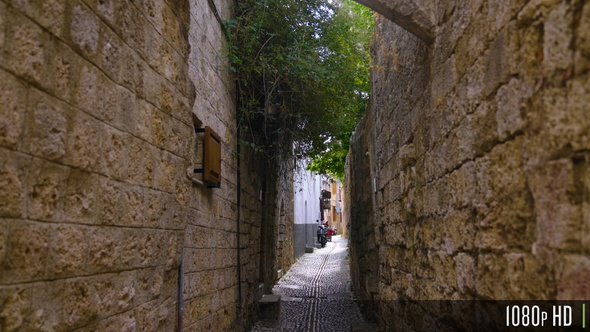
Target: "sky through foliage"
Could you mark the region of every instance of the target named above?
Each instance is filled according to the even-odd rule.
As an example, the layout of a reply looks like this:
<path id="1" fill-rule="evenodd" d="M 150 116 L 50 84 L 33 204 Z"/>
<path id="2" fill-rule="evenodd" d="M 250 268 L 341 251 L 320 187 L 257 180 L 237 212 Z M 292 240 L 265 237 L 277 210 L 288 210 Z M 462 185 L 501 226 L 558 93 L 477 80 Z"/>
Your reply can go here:
<path id="1" fill-rule="evenodd" d="M 236 18 L 226 22 L 230 43 L 229 59 L 238 84 L 240 122 L 246 132 L 241 143 L 261 153 L 265 153 L 274 158 L 289 159 L 312 158 L 311 168 L 315 171 L 342 178 L 345 158 L 351 133 L 367 107 L 369 94 L 369 45 L 373 30 L 373 16 L 370 10 L 349 0 L 240 0 L 237 5 Z"/>

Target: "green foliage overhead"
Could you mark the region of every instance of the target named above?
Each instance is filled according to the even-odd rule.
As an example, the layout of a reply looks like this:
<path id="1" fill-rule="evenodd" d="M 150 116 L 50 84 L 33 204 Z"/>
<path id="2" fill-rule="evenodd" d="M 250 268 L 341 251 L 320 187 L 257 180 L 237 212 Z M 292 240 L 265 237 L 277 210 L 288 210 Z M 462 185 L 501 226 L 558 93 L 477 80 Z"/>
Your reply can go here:
<path id="1" fill-rule="evenodd" d="M 342 178 L 350 135 L 367 106 L 369 91 L 369 45 L 373 29 L 373 19 L 371 11 L 349 0 L 240 0 L 236 5 L 236 18 L 226 22 L 230 45 L 229 58 L 238 83 L 239 113 L 241 125 L 250 133 L 242 143 L 258 151 L 283 159 L 309 157 L 313 160 L 311 168 L 320 173 L 326 173 Z"/>

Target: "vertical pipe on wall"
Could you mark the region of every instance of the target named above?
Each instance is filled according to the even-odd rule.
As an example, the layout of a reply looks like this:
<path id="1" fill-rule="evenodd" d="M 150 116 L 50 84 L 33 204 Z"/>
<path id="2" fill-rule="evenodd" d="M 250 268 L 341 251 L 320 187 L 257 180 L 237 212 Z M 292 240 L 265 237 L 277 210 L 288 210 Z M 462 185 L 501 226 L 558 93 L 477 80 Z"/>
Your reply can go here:
<path id="1" fill-rule="evenodd" d="M 237 268 L 238 290 L 238 312 L 240 312 L 242 305 L 241 265 L 240 239 L 241 197 L 241 170 L 240 137 L 241 116 L 239 108 L 239 86 L 236 90 L 236 119 L 237 131 L 236 135 L 237 139 L 236 147 L 237 159 L 237 223 L 236 227 L 237 237 Z"/>
<path id="2" fill-rule="evenodd" d="M 178 273 L 179 273 L 178 278 L 178 299 L 177 297 L 178 305 L 178 331 L 181 332 L 183 331 L 183 287 L 184 281 L 183 277 L 184 273 L 184 245 L 181 251 L 181 258 Z"/>

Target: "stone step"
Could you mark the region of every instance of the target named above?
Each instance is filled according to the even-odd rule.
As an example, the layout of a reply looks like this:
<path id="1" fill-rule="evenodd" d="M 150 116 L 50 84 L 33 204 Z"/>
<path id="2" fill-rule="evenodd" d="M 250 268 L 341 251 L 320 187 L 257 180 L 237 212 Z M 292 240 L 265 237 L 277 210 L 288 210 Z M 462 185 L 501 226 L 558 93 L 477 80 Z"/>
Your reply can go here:
<path id="1" fill-rule="evenodd" d="M 281 299 L 281 295 L 268 294 L 264 294 L 260 300 L 258 301 L 259 305 L 259 319 L 264 320 L 278 320 L 280 316 Z"/>

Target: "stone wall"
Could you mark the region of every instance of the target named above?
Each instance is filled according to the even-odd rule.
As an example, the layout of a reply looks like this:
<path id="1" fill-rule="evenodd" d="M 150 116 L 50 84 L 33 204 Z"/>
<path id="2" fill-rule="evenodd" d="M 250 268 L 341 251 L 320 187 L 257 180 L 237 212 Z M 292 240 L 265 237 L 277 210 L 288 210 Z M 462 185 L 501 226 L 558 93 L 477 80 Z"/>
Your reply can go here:
<path id="1" fill-rule="evenodd" d="M 241 330 L 255 319 L 256 295 L 262 275 L 260 258 L 263 215 L 268 215 L 269 224 L 278 220 L 277 194 L 270 194 L 266 206 L 260 194 L 266 179 L 275 175 L 265 170 L 263 161 L 243 155 L 238 164 L 234 85 L 224 60 L 224 38 L 219 20 L 231 16 L 233 0 L 193 1 L 60 0 L 32 1 L 0 0 L 0 331 L 175 331 L 181 322 L 185 331 Z M 211 189 L 189 179 L 191 170 L 200 164 L 202 149 L 194 126 L 210 126 L 222 137 L 222 188 Z M 184 313 L 179 321 L 179 302 Z"/>
<path id="2" fill-rule="evenodd" d="M 351 140 L 354 144 L 348 154 L 345 172 L 345 200 L 351 204 L 346 204 L 344 212 L 349 220 L 349 237 L 350 269 L 353 289 L 361 307 L 370 319 L 375 319 L 379 297 L 378 290 L 379 281 L 377 273 L 379 269 L 379 248 L 375 240 L 376 210 L 373 192 L 373 182 L 371 176 L 371 154 L 369 150 L 371 146 L 370 128 L 367 127 L 372 113 L 368 113 L 358 126 Z"/>
<path id="3" fill-rule="evenodd" d="M 381 328 L 406 326 L 409 315 L 395 311 L 395 300 L 510 299 L 589 299 L 590 289 L 585 277 L 590 271 L 590 119 L 587 112 L 590 101 L 590 3 L 586 1 L 480 1 L 442 1 L 428 11 L 436 33 L 433 42 L 429 44 L 382 17 L 378 17 L 373 53 L 372 100 L 367 116 L 357 129 L 349 159 L 349 189 L 354 206 L 350 208 L 352 263 L 360 265 L 367 261 L 366 248 L 378 248 L 378 266 L 364 266 L 354 278 L 354 284 L 364 299 L 377 299 Z M 369 291 L 373 280 L 378 280 L 378 290 Z"/>
<path id="4" fill-rule="evenodd" d="M 283 164 L 274 162 L 267 164 L 260 164 L 256 167 L 250 163 L 250 174 L 268 173 L 275 169 L 279 175 L 264 177 L 261 189 L 255 199 L 261 198 L 263 206 L 260 223 L 259 244 L 251 250 L 258 249 L 253 258 L 260 262 L 257 272 L 258 279 L 252 278 L 252 282 L 256 281 L 264 294 L 271 294 L 274 285 L 282 275 L 288 270 L 295 260 L 294 235 L 294 215 L 293 172 L 288 162 Z"/>

